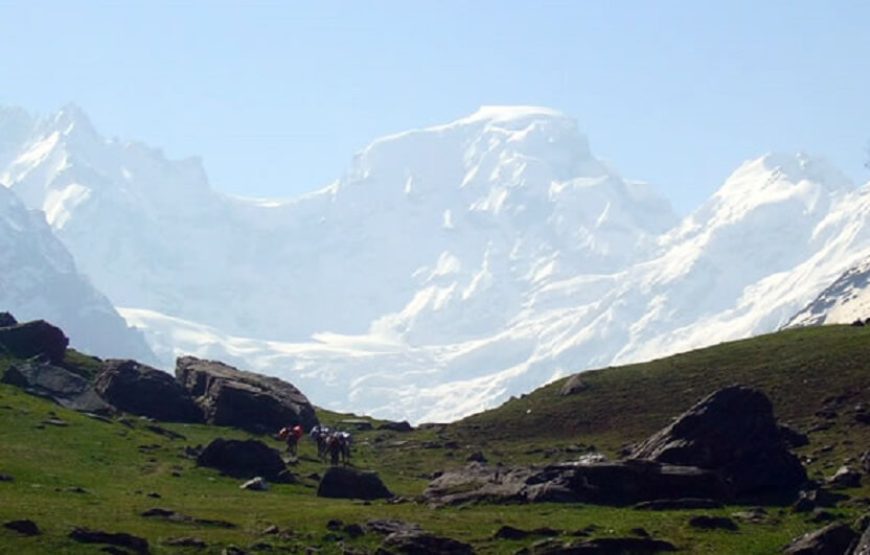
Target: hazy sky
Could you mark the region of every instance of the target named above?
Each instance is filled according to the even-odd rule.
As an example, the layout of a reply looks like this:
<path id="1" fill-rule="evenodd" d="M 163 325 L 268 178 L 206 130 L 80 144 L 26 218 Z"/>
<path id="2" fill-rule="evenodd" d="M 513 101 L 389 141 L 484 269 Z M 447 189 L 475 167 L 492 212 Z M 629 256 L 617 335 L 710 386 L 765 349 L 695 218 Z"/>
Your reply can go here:
<path id="1" fill-rule="evenodd" d="M 353 154 L 379 135 L 455 120 L 485 104 L 526 104 L 550 106 L 576 118 L 598 156 L 609 160 L 625 177 L 650 181 L 684 213 L 703 201 L 742 160 L 771 151 L 804 151 L 825 156 L 861 183 L 870 178 L 863 166 L 870 133 L 870 1 L 695 1 L 496 1 L 194 2 L 0 1 L 0 104 L 20 106 L 43 115 L 71 101 L 81 105 L 104 135 L 143 140 L 174 157 L 201 156 L 216 190 L 252 196 L 291 196 L 323 186 L 342 174 Z"/>

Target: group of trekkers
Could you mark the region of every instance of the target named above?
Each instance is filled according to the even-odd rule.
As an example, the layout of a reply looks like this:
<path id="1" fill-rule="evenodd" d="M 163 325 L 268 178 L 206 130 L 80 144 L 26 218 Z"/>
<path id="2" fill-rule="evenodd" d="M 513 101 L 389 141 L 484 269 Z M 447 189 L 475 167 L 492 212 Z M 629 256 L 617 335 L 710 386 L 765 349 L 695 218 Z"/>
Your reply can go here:
<path id="1" fill-rule="evenodd" d="M 309 437 L 315 442 L 319 458 L 325 462 L 328 458 L 331 465 L 350 464 L 351 455 L 352 437 L 350 433 L 338 430 L 333 430 L 326 426 L 315 425 L 309 433 Z M 287 451 L 292 457 L 297 457 L 299 441 L 305 433 L 300 424 L 295 426 L 282 428 L 278 434 L 279 439 L 286 441 Z"/>

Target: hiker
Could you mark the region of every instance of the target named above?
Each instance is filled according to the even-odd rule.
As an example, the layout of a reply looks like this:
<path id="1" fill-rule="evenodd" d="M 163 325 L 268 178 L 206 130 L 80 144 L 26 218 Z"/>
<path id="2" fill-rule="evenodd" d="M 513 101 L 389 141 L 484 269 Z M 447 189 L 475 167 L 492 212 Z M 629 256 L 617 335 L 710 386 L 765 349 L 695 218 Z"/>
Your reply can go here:
<path id="1" fill-rule="evenodd" d="M 330 457 L 330 464 L 334 466 L 339 464 L 342 450 L 341 442 L 341 438 L 338 433 L 333 433 L 328 436 L 326 440 L 326 450 Z"/>
<path id="2" fill-rule="evenodd" d="M 285 441 L 287 446 L 287 453 L 296 458 L 297 454 L 297 450 L 299 435 L 297 435 L 296 430 L 300 426 L 295 426 L 294 428 L 284 427 L 279 431 L 278 435 L 279 439 Z"/>
<path id="3" fill-rule="evenodd" d="M 347 432 L 342 431 L 337 433 L 338 437 L 339 435 L 340 449 L 342 463 L 346 465 L 350 463 L 352 438 L 351 434 Z"/>
<path id="4" fill-rule="evenodd" d="M 311 438 L 317 444 L 318 457 L 324 461 L 327 453 L 327 440 L 330 434 L 329 428 L 325 426 L 317 425 L 312 428 L 309 434 Z"/>

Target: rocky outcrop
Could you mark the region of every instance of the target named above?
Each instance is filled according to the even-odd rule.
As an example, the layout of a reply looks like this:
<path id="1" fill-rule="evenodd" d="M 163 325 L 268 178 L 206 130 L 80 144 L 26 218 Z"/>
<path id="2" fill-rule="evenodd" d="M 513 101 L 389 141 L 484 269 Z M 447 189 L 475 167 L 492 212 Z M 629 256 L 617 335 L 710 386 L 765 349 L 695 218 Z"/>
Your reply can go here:
<path id="1" fill-rule="evenodd" d="M 778 428 L 769 399 L 760 391 L 740 386 L 731 386 L 715 392 L 681 415 L 677 420 L 636 447 L 630 454 L 630 458 L 648 460 L 670 464 L 691 466 L 714 471 L 724 479 L 735 496 L 739 497 L 757 495 L 794 493 L 806 480 L 806 474 L 798 459 L 788 451 Z"/>
<path id="2" fill-rule="evenodd" d="M 308 399 L 294 386 L 277 378 L 242 371 L 219 362 L 203 360 L 192 357 L 182 357 L 177 360 L 176 378 L 192 397 L 201 410 L 206 421 L 211 424 L 233 426 L 257 433 L 273 433 L 283 427 L 300 424 L 306 431 L 318 423 L 315 412 Z"/>
<path id="3" fill-rule="evenodd" d="M 560 395 L 565 396 L 570 396 L 585 391 L 589 387 L 587 382 L 582 378 L 580 372 L 570 377 L 561 388 Z"/>
<path id="4" fill-rule="evenodd" d="M 95 379 L 94 388 L 103 399 L 115 407 L 123 411 L 164 421 L 187 422 L 203 422 L 202 412 L 184 388 L 170 375 L 164 372 L 132 360 L 110 360 L 105 362 L 102 370 Z"/>
<path id="5" fill-rule="evenodd" d="M 390 498 L 394 496 L 387 488 L 376 473 L 363 471 L 348 467 L 333 466 L 327 469 L 318 487 L 317 493 L 318 497 L 359 499 L 368 500 Z"/>
<path id="6" fill-rule="evenodd" d="M 227 475 L 239 478 L 248 479 L 259 476 L 276 483 L 287 483 L 293 481 L 293 476 L 288 472 L 279 452 L 256 440 L 230 440 L 219 438 L 210 442 L 197 458 L 197 465 L 216 469 Z"/>
<path id="7" fill-rule="evenodd" d="M 87 379 L 66 369 L 47 362 L 36 360 L 31 360 L 25 362 L 14 364 L 7 369 L 0 381 L 23 389 L 29 393 L 52 400 L 62 406 L 75 410 L 99 413 L 109 412 L 111 408 L 97 394 Z"/>
<path id="8" fill-rule="evenodd" d="M 857 536 L 853 530 L 846 524 L 831 524 L 819 530 L 814 531 L 797 538 L 782 551 L 788 555 L 842 555 L 848 552 Z"/>
<path id="9" fill-rule="evenodd" d="M 621 461 L 586 464 L 568 463 L 538 467 L 502 468 L 473 463 L 460 470 L 446 472 L 431 482 L 424 492 L 424 497 L 436 506 L 461 504 L 472 502 L 584 502 L 615 505 L 624 505 L 646 501 L 689 497 L 727 499 L 727 489 L 715 473 L 697 468 L 663 464 L 647 461 Z"/>
<path id="10" fill-rule="evenodd" d="M 5 350 L 15 357 L 22 358 L 28 358 L 40 356 L 55 364 L 62 362 L 69 343 L 68 339 L 62 330 L 43 320 L 38 320 L 15 325 L 0 327 L 0 350 Z"/>

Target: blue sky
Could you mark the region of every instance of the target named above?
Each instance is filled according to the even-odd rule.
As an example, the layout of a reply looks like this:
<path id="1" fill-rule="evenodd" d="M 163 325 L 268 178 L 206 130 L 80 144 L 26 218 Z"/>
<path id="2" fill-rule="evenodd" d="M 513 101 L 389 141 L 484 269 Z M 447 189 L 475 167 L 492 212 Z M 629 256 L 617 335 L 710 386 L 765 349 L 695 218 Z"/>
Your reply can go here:
<path id="1" fill-rule="evenodd" d="M 380 135 L 453 120 L 488 104 L 532 104 L 556 108 L 576 118 L 598 156 L 608 160 L 627 178 L 649 180 L 683 213 L 700 204 L 741 161 L 771 151 L 805 151 L 826 157 L 862 184 L 870 178 L 863 164 L 870 135 L 870 2 L 862 1 L 651 1 L 432 1 L 260 2 L 0 1 L 0 104 L 18 105 L 37 113 L 48 113 L 71 101 L 81 105 L 104 135 L 143 140 L 173 157 L 202 156 L 214 188 L 234 194 L 288 197 L 323 186 L 341 175 L 355 152 Z"/>

